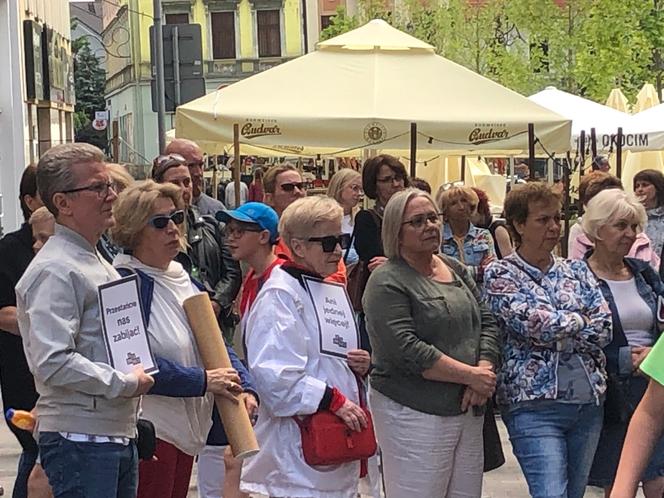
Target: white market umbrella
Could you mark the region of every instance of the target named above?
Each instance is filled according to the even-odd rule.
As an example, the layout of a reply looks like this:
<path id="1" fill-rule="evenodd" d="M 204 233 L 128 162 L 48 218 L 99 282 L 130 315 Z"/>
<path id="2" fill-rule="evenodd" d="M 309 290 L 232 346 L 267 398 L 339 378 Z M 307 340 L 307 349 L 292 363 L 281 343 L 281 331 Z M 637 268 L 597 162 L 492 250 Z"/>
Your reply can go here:
<path id="1" fill-rule="evenodd" d="M 176 136 L 191 139 L 200 143 L 226 147 L 233 143 L 233 123 L 239 123 L 243 150 L 249 153 L 320 154 L 353 155 L 366 148 L 386 150 L 408 150 L 410 146 L 410 122 L 417 123 L 419 152 L 438 151 L 450 155 L 474 152 L 507 151 L 523 152 L 528 150 L 528 124 L 533 122 L 536 136 L 548 151 L 562 152 L 569 149 L 571 125 L 569 121 L 514 92 L 434 53 L 433 47 L 378 20 L 374 20 L 362 27 L 319 44 L 317 51 L 280 65 L 178 107 L 176 114 Z"/>
<path id="2" fill-rule="evenodd" d="M 591 131 L 594 127 L 596 136 L 597 150 L 601 151 L 616 150 L 616 137 L 619 127 L 623 127 L 624 143 L 623 149 L 644 150 L 648 143 L 647 139 L 639 141 L 638 137 L 629 136 L 632 121 L 630 115 L 605 105 L 559 90 L 554 87 L 547 87 L 546 89 L 529 97 L 529 99 L 550 110 L 572 120 L 572 148 L 575 150 L 582 131 L 585 131 L 586 143 L 590 143 Z"/>

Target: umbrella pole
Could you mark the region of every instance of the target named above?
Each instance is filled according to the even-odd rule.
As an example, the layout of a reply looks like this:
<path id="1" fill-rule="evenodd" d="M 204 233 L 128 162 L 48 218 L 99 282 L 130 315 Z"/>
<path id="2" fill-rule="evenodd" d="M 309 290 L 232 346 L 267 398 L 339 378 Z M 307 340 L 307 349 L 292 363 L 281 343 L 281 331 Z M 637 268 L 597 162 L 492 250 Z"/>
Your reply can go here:
<path id="1" fill-rule="evenodd" d="M 591 147 L 592 159 L 594 160 L 597 156 L 596 131 L 594 127 L 590 129 L 591 133 Z"/>
<path id="2" fill-rule="evenodd" d="M 417 123 L 411 121 L 410 126 L 410 174 L 411 178 L 417 177 L 417 170 L 416 172 L 417 164 L 416 160 L 417 152 Z"/>
<path id="3" fill-rule="evenodd" d="M 240 206 L 240 164 L 241 160 L 240 155 L 239 130 L 239 124 L 233 124 L 234 142 L 234 156 L 235 156 L 233 168 L 234 187 L 235 195 L 235 206 L 231 206 L 234 210 Z"/>
<path id="4" fill-rule="evenodd" d="M 569 241 L 570 219 L 570 174 L 572 161 L 571 158 L 571 152 L 567 152 L 566 162 L 563 166 L 563 207 L 564 227 L 563 242 L 561 250 L 564 258 L 568 258 L 568 245 Z"/>
<path id="5" fill-rule="evenodd" d="M 579 146 L 579 151 L 578 156 L 580 161 L 579 170 L 579 174 L 580 178 L 583 177 L 584 173 L 585 162 L 586 156 L 585 157 L 586 137 L 585 130 L 580 131 Z"/>
<path id="6" fill-rule="evenodd" d="M 622 180 L 622 163 L 623 141 L 623 127 L 618 128 L 616 151 L 617 155 L 616 160 L 616 176 Z"/>
<path id="7" fill-rule="evenodd" d="M 529 156 L 528 160 L 529 172 L 529 178 L 532 182 L 535 178 L 534 174 L 535 172 L 535 139 L 534 124 L 529 122 L 528 127 L 528 150 Z"/>
<path id="8" fill-rule="evenodd" d="M 466 157 L 467 156 L 463 155 L 461 157 L 461 180 L 465 185 L 466 175 Z"/>

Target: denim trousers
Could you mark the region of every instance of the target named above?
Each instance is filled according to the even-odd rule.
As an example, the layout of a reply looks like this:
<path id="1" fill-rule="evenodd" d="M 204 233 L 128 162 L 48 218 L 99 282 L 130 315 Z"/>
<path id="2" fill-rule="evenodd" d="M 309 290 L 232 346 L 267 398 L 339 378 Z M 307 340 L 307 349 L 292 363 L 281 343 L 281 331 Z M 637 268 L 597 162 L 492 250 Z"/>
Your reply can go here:
<path id="1" fill-rule="evenodd" d="M 542 401 L 505 411 L 503 418 L 509 434 L 513 450 L 528 483 L 530 495 L 534 498 L 582 498 L 584 493 L 599 438 L 603 420 L 603 407 L 592 404 L 569 404 L 552 401 Z"/>
<path id="2" fill-rule="evenodd" d="M 136 498 L 138 479 L 138 457 L 135 443 L 132 439 L 129 444 L 78 442 L 70 441 L 56 432 L 44 432 L 39 434 L 39 447 L 41 463 L 47 476 L 56 498 Z"/>

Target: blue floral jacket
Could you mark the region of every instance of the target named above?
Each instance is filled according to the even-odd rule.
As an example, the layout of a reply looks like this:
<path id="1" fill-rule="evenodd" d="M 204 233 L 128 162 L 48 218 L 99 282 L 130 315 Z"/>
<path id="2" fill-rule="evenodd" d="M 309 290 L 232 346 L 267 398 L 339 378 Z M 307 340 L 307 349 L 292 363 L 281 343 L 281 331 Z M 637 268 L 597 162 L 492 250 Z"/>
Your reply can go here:
<path id="1" fill-rule="evenodd" d="M 474 280 L 481 284 L 483 277 L 481 263 L 485 258 L 495 256 L 494 241 L 489 230 L 477 227 L 471 223 L 463 242 L 463 253 L 461 253 L 459 245 L 455 241 L 450 225 L 446 222 L 443 227 L 442 242 L 441 250 L 444 254 L 457 260 L 465 264 Z"/>
<path id="2" fill-rule="evenodd" d="M 498 373 L 497 397 L 499 404 L 506 405 L 527 401 L 545 399 L 558 400 L 558 366 L 561 353 L 575 353 L 580 356 L 597 402 L 606 389 L 606 359 L 602 348 L 611 343 L 612 333 L 611 313 L 592 273 L 583 261 L 569 261 L 554 257 L 554 263 L 546 273 L 528 264 L 516 252 L 501 260 L 491 263 L 485 271 L 484 295 L 488 305 L 504 332 L 503 363 Z"/>

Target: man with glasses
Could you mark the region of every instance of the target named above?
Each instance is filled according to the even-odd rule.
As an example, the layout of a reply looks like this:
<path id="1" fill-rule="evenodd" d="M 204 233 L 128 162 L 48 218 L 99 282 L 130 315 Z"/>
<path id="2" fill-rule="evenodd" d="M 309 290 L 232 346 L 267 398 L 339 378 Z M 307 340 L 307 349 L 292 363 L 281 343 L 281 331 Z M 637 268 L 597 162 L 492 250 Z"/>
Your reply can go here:
<path id="1" fill-rule="evenodd" d="M 44 204 L 56 219 L 55 233 L 35 257 L 16 287 L 18 321 L 27 360 L 40 396 L 36 408 L 39 419 L 39 455 L 55 496 L 87 496 L 99 498 L 132 498 L 136 496 L 138 460 L 135 442 L 136 433 L 137 397 L 147 392 L 155 381 L 139 367 L 133 374 L 123 374 L 109 365 L 102 327 L 98 293 L 98 286 L 120 278 L 116 270 L 101 258 L 95 247 L 100 235 L 113 224 L 111 208 L 116 196 L 101 151 L 90 144 L 66 144 L 53 147 L 40 159 L 37 169 L 38 190 Z"/>
<path id="2" fill-rule="evenodd" d="M 177 154 L 183 157 L 189 169 L 192 183 L 192 199 L 191 204 L 197 207 L 201 215 L 214 215 L 219 211 L 227 209 L 222 202 L 206 194 L 204 190 L 204 170 L 205 162 L 203 153 L 198 145 L 193 141 L 186 139 L 176 139 L 167 145 L 165 152 L 167 154 Z"/>
<path id="3" fill-rule="evenodd" d="M 293 166 L 289 164 L 282 164 L 284 165 L 274 166 L 265 173 L 263 179 L 264 193 L 264 202 L 275 210 L 279 217 L 287 207 L 295 201 L 307 196 L 305 184 L 299 171 Z M 328 280 L 346 284 L 346 268 L 343 260 L 340 260 L 337 271 L 325 279 Z M 291 259 L 291 253 L 288 247 L 280 240 L 275 247 L 275 253 L 277 256 L 287 260 Z"/>
<path id="4" fill-rule="evenodd" d="M 214 217 L 201 215 L 197 207 L 192 204 L 193 183 L 186 159 L 178 154 L 168 154 L 155 159 L 151 177 L 158 183 L 172 183 L 180 187 L 187 214 L 187 253 L 180 253 L 176 259 L 187 271 L 191 276 L 207 287 L 211 295 L 212 305 L 225 335 L 232 335 L 235 325 L 232 310 L 232 305 L 240 289 L 242 274 L 239 264 L 233 260 L 226 246 L 223 234 L 223 228 Z"/>

